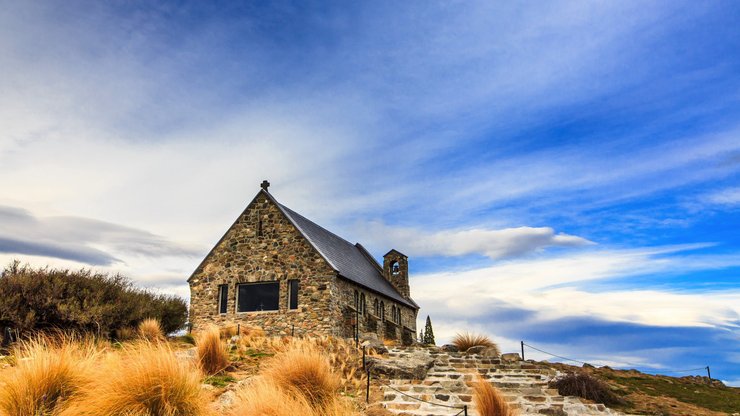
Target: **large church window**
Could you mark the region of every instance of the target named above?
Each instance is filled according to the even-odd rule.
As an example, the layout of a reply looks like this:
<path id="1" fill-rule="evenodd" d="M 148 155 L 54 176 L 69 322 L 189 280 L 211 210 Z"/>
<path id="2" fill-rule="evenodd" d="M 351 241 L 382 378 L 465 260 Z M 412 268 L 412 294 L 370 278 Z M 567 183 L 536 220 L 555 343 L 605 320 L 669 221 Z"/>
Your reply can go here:
<path id="1" fill-rule="evenodd" d="M 274 282 L 252 283 L 242 284 L 238 285 L 237 300 L 237 312 L 267 311 L 279 309 L 279 282 Z"/>
<path id="2" fill-rule="evenodd" d="M 228 284 L 223 284 L 218 286 L 218 296 L 219 314 L 227 314 L 228 292 Z"/>

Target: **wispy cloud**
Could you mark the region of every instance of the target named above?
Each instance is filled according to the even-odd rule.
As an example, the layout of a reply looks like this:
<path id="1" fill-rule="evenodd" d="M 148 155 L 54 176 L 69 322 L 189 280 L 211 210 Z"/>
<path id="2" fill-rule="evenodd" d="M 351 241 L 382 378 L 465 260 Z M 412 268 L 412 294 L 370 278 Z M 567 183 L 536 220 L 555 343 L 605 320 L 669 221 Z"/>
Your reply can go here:
<path id="1" fill-rule="evenodd" d="M 740 205 L 740 187 L 734 187 L 720 190 L 704 195 L 702 199 L 707 202 L 711 204 L 723 205 L 728 206 L 733 206 Z"/>
<path id="2" fill-rule="evenodd" d="M 394 247 L 411 256 L 460 256 L 475 254 L 486 256 L 492 259 L 500 259 L 521 256 L 538 252 L 550 247 L 575 247 L 589 245 L 593 243 L 581 237 L 555 232 L 551 227 L 521 227 L 496 230 L 483 228 L 477 228 L 458 230 L 446 230 L 434 232 L 420 229 L 396 227 L 391 227 L 378 222 L 358 226 L 357 234 L 362 235 L 381 247 Z"/>
<path id="3" fill-rule="evenodd" d="M 87 264 L 108 266 L 122 261 L 117 255 L 139 256 L 156 258 L 169 256 L 180 257 L 196 257 L 202 250 L 169 241 L 165 238 L 146 231 L 88 218 L 72 217 L 37 217 L 25 210 L 13 207 L 0 206 L 0 253 L 18 254 L 47 257 L 78 261 Z"/>
<path id="4" fill-rule="evenodd" d="M 590 288 L 590 284 L 600 280 L 657 274 L 685 273 L 700 270 L 740 267 L 740 256 L 734 255 L 702 257 L 676 255 L 677 252 L 703 246 L 683 247 L 664 247 L 628 250 L 603 250 L 575 254 L 571 253 L 539 260 L 512 260 L 484 268 L 417 275 L 413 279 L 413 296 L 429 312 L 442 316 L 471 319 L 478 316 L 485 316 L 492 308 L 500 311 L 504 306 L 551 319 L 558 317 L 592 316 L 607 320 L 639 323 L 656 326 L 735 326 L 740 312 L 740 291 L 701 293 L 685 293 L 678 287 L 671 290 L 659 290 L 630 287 L 600 291 Z"/>

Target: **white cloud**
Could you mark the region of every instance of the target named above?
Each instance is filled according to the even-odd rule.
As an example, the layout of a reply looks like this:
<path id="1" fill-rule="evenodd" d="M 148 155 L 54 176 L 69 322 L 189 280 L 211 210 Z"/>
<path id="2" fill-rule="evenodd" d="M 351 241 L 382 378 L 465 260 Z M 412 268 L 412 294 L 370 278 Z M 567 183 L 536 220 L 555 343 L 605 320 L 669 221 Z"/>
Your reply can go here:
<path id="1" fill-rule="evenodd" d="M 708 202 L 712 204 L 733 206 L 740 205 L 740 187 L 733 188 L 729 188 L 713 192 L 704 196 L 703 199 Z"/>
<path id="2" fill-rule="evenodd" d="M 372 241 L 376 245 L 395 248 L 411 256 L 461 256 L 471 254 L 483 255 L 493 259 L 521 256 L 541 251 L 548 247 L 574 247 L 592 244 L 589 240 L 576 236 L 561 233 L 557 234 L 549 227 L 523 227 L 500 229 L 477 228 L 458 230 L 426 231 L 421 229 L 398 227 L 391 227 L 379 222 L 360 224 L 357 233 Z"/>
<path id="3" fill-rule="evenodd" d="M 116 256 L 121 255 L 153 257 L 193 257 L 204 250 L 172 242 L 146 231 L 88 218 L 72 217 L 36 217 L 26 210 L 0 205 L 0 253 L 7 253 L 23 255 L 40 255 L 49 257 L 80 261 L 92 265 L 107 265 L 122 261 Z"/>
<path id="4" fill-rule="evenodd" d="M 485 316 L 494 308 L 503 306 L 533 313 L 539 319 L 554 319 L 570 317 L 590 317 L 612 321 L 627 322 L 658 326 L 706 326 L 729 327 L 735 325 L 740 315 L 740 291 L 734 290 L 685 293 L 671 290 L 637 289 L 630 288 L 596 291 L 580 288 L 598 280 L 661 273 L 665 274 L 740 266 L 740 256 L 681 256 L 674 253 L 699 246 L 664 247 L 635 250 L 603 250 L 536 260 L 511 260 L 489 267 L 465 271 L 424 274 L 413 276 L 412 297 L 425 308 L 422 314 L 453 319 L 469 320 Z"/>

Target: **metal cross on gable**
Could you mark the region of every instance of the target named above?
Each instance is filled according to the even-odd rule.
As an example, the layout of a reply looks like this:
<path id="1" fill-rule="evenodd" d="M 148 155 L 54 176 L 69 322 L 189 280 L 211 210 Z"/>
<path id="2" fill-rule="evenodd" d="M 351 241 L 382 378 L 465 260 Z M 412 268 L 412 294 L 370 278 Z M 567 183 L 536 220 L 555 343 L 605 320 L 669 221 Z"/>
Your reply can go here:
<path id="1" fill-rule="evenodd" d="M 263 180 L 260 186 L 263 190 L 268 191 L 270 184 L 267 180 Z"/>

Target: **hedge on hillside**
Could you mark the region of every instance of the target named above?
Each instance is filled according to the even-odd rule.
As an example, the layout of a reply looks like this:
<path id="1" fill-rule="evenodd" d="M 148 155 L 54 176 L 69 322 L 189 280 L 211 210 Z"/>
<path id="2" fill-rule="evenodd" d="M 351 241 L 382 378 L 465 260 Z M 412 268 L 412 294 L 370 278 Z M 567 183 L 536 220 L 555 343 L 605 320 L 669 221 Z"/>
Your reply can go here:
<path id="1" fill-rule="evenodd" d="M 134 287 L 130 280 L 120 275 L 107 275 L 86 270 L 74 271 L 45 268 L 36 269 L 14 262 L 0 273 L 0 327 L 10 326 L 24 332 L 32 330 L 49 329 L 75 330 L 110 335 L 117 329 L 135 326 L 142 320 L 150 317 L 159 319 L 164 330 L 168 333 L 183 328 L 187 319 L 187 306 L 184 300 L 176 296 L 160 295 Z"/>

